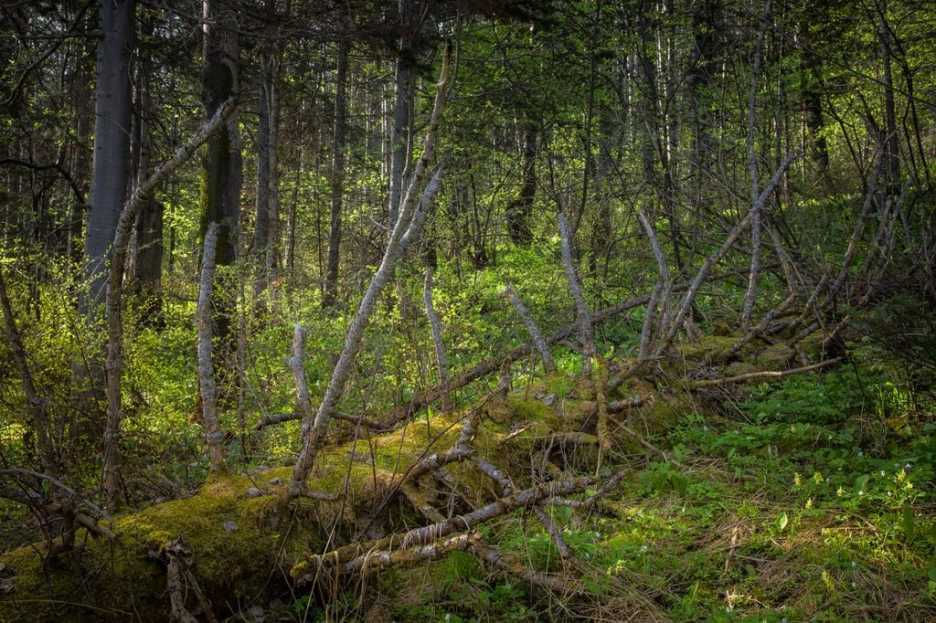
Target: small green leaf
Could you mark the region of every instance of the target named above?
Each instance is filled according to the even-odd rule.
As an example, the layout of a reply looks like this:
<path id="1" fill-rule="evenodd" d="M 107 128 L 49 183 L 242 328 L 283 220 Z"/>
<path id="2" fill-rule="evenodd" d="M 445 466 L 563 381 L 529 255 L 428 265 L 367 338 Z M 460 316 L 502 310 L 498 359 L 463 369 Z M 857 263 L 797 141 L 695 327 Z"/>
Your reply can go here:
<path id="1" fill-rule="evenodd" d="M 788 524 L 789 519 L 786 512 L 780 514 L 777 518 L 775 522 L 776 527 L 782 532 Z"/>

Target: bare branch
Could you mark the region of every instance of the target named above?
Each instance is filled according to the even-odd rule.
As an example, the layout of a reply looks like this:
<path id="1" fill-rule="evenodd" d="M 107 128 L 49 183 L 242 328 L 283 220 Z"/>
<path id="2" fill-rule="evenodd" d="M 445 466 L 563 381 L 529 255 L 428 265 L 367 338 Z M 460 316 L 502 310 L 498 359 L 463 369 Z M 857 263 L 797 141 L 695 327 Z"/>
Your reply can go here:
<path id="1" fill-rule="evenodd" d="M 546 341 L 522 300 L 519 296 L 513 284 L 508 281 L 503 292 L 522 320 L 527 329 L 533 344 L 543 360 L 545 372 L 548 374 L 556 371 L 556 365 Z"/>
<path id="2" fill-rule="evenodd" d="M 198 334 L 198 374 L 203 408 L 202 421 L 209 450 L 211 471 L 220 471 L 224 469 L 223 449 L 223 434 L 219 425 L 217 391 L 211 354 L 212 340 L 213 336 L 211 312 L 211 303 L 215 269 L 215 256 L 219 225 L 215 222 L 209 224 L 204 240 L 203 263 L 196 314 Z"/>
<path id="3" fill-rule="evenodd" d="M 783 371 L 767 371 L 755 372 L 729 377 L 717 379 L 695 381 L 686 383 L 686 387 L 691 391 L 706 388 L 716 387 L 733 383 L 745 382 L 750 380 L 767 379 L 777 379 L 820 369 L 841 361 L 841 356 L 812 365 Z"/>
<path id="4" fill-rule="evenodd" d="M 560 212 L 559 219 L 563 264 L 576 309 L 576 320 L 578 336 L 580 342 L 585 351 L 583 370 L 584 374 L 589 374 L 591 370 L 591 357 L 596 352 L 592 338 L 592 321 L 582 291 L 580 282 L 574 266 L 572 254 L 572 236 L 570 226 L 564 214 Z"/>
<path id="5" fill-rule="evenodd" d="M 380 266 L 375 274 L 348 330 L 345 343 L 314 419 L 306 419 L 301 451 L 288 486 L 288 497 L 298 498 L 307 485 L 307 480 L 315 459 L 319 444 L 351 374 L 353 363 L 361 347 L 363 336 L 378 298 L 386 285 L 392 277 L 396 264 L 403 251 L 404 236 L 409 240 L 416 230 L 410 225 L 425 219 L 425 213 L 414 216 L 416 198 L 425 180 L 429 164 L 433 156 L 449 83 L 449 70 L 451 55 L 451 47 L 447 47 L 443 60 L 440 80 L 425 142 L 424 151 L 417 163 L 414 174 L 400 209 L 400 214 L 391 234 Z"/>

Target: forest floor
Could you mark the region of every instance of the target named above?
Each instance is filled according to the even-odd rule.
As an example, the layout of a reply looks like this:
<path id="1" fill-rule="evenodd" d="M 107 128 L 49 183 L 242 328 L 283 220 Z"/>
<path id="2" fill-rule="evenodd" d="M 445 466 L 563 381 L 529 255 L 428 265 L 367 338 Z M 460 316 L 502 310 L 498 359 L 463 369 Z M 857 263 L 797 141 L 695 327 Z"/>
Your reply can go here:
<path id="1" fill-rule="evenodd" d="M 67 559 L 43 565 L 44 546 L 31 546 L 0 555 L 0 619 L 14 621 L 70 614 L 85 620 L 157 620 L 167 614 L 166 567 L 172 540 L 182 538 L 191 556 L 187 586 L 199 584 L 216 612 L 232 621 L 276 620 L 475 621 L 588 619 L 614 621 L 924 621 L 936 618 L 936 525 L 933 501 L 936 423 L 918 380 L 902 377 L 902 366 L 871 348 L 858 349 L 847 363 L 770 382 L 693 387 L 673 378 L 721 378 L 780 366 L 770 351 L 718 370 L 710 364 L 732 339 L 714 337 L 681 349 L 680 374 L 631 379 L 612 398 L 641 402 L 608 418 L 613 450 L 601 457 L 594 437 L 569 435 L 595 426 L 594 385 L 560 373 L 542 381 L 515 382 L 512 394 L 451 414 L 421 415 L 403 429 L 338 445 L 327 451 L 313 478 L 322 492 L 345 492 L 342 502 L 316 503 L 284 522 L 277 494 L 290 468 L 263 469 L 211 480 L 198 493 L 117 519 L 117 542 L 90 541 Z M 444 487 L 420 485 L 421 494 L 388 502 L 409 465 L 452 446 L 466 416 L 481 409 L 474 446 L 521 489 L 548 462 L 577 477 L 625 474 L 613 489 L 588 509 L 544 505 L 546 521 L 527 508 L 505 514 L 476 527 L 475 536 L 537 575 L 555 580 L 548 590 L 482 565 L 476 552 L 458 551 L 424 562 L 395 559 L 377 574 L 313 582 L 311 591 L 286 579 L 299 579 L 334 534 L 380 537 L 425 523 L 415 510 L 420 500 L 449 515 L 497 498 L 485 477 L 464 464 L 450 466 L 463 495 L 447 499 Z M 582 501 L 595 491 L 565 497 Z M 379 514 L 385 524 L 367 527 Z M 549 534 L 550 520 L 562 537 Z"/>

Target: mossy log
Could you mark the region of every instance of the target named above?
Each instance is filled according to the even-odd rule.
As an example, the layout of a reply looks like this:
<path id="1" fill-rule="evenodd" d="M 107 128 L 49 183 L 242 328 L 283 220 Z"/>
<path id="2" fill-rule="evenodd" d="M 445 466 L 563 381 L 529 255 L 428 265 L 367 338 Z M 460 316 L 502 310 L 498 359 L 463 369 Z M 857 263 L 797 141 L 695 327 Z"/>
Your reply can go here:
<path id="1" fill-rule="evenodd" d="M 538 445 L 555 433 L 577 431 L 587 410 L 578 408 L 575 400 L 561 400 L 549 407 L 540 401 L 513 396 L 489 400 L 466 411 L 423 418 L 395 431 L 328 448 L 320 455 L 309 486 L 335 499 L 287 504 L 284 484 L 292 471 L 288 466 L 245 475 L 213 474 L 195 495 L 146 508 L 117 518 L 110 527 L 117 537 L 93 539 L 79 533 L 75 550 L 49 558 L 47 543 L 16 549 L 0 556 L 5 573 L 13 572 L 12 590 L 0 596 L 0 620 L 35 621 L 127 620 L 154 621 L 171 620 L 171 602 L 167 586 L 166 546 L 181 539 L 190 554 L 186 568 L 220 617 L 237 612 L 238 604 L 263 592 L 283 591 L 304 562 L 327 551 L 328 534 L 334 530 L 333 547 L 353 542 L 354 538 L 379 538 L 412 527 L 420 515 L 395 495 L 414 467 L 453 447 L 468 416 L 475 414 L 482 423 L 473 437 L 473 449 L 520 485 L 529 486 L 530 459 Z M 464 503 L 482 505 L 500 498 L 488 477 L 469 460 L 446 465 L 446 476 L 455 479 Z M 440 552 L 475 541 L 473 537 L 451 539 Z M 398 563 L 420 559 L 418 552 L 413 556 L 398 555 L 387 559 Z M 197 607 L 195 596 L 189 593 L 189 607 Z"/>

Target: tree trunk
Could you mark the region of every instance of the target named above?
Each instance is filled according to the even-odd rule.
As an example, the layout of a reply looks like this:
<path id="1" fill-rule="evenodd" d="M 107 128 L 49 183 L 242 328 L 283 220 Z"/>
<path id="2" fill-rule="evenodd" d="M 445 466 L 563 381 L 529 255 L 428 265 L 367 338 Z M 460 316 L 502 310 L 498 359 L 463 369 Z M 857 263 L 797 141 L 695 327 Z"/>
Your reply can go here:
<path id="1" fill-rule="evenodd" d="M 279 207 L 279 180 L 277 170 L 278 128 L 278 84 L 282 50 L 280 42 L 276 38 L 274 20 L 276 16 L 276 0 L 267 0 L 265 10 L 269 21 L 263 32 L 266 38 L 260 56 L 259 113 L 259 126 L 257 134 L 257 164 L 256 209 L 254 247 L 255 277 L 254 287 L 255 295 L 259 296 L 266 288 L 277 259 Z"/>
<path id="2" fill-rule="evenodd" d="M 389 224 L 392 229 L 398 217 L 404 182 L 404 171 L 409 167 L 412 125 L 412 95 L 415 76 L 410 57 L 411 51 L 405 39 L 401 37 L 399 54 L 396 62 L 395 93 L 391 131 L 391 153 L 389 191 Z M 408 21 L 410 0 L 399 0 L 399 18 L 402 26 Z"/>
<path id="3" fill-rule="evenodd" d="M 135 224 L 135 242 L 131 251 L 133 267 L 132 276 L 132 292 L 138 295 L 142 306 L 141 320 L 156 326 L 163 325 L 160 287 L 162 274 L 163 244 L 163 205 L 151 197 L 142 208 Z M 137 67 L 137 98 L 133 140 L 134 144 L 133 162 L 137 184 L 142 184 L 150 174 L 151 153 L 150 124 L 150 68 L 140 60 Z M 142 33 L 145 38 L 152 35 L 153 28 L 152 19 L 142 19 Z"/>
<path id="4" fill-rule="evenodd" d="M 349 43 L 343 39 L 339 43 L 336 85 L 334 132 L 332 151 L 330 227 L 327 262 L 322 303 L 322 307 L 331 307 L 336 303 L 338 273 L 340 257 L 342 203 L 344 186 L 346 118 L 346 86 Z"/>
<path id="5" fill-rule="evenodd" d="M 888 193 L 893 196 L 899 195 L 900 179 L 900 157 L 896 117 L 894 90 L 892 77 L 891 62 L 892 52 L 891 48 L 889 27 L 887 21 L 887 0 L 880 0 L 878 6 L 880 21 L 881 52 L 883 64 L 883 81 L 885 100 L 886 132 L 885 143 L 885 152 L 887 160 L 888 186 Z"/>
<path id="6" fill-rule="evenodd" d="M 535 167 L 537 152 L 537 124 L 529 119 L 523 122 L 522 167 L 522 184 L 519 194 L 508 206 L 505 212 L 508 228 L 508 232 L 513 243 L 519 245 L 528 245 L 533 239 L 530 223 L 537 186 Z"/>
<path id="7" fill-rule="evenodd" d="M 135 0 L 100 0 L 100 26 L 102 35 L 97 48 L 97 70 L 96 115 L 93 168 L 85 246 L 85 275 L 91 285 L 83 306 L 90 313 L 103 301 L 108 262 L 119 216 L 128 190 L 130 179 L 130 132 L 132 113 L 130 62 L 134 39 L 134 16 Z"/>
<path id="8" fill-rule="evenodd" d="M 219 225 L 216 260 L 217 267 L 231 266 L 235 259 L 236 245 L 235 234 L 239 219 L 242 178 L 242 161 L 236 114 L 227 120 L 224 128 L 210 139 L 203 167 L 201 234 L 203 239 L 209 223 L 216 221 Z M 204 0 L 203 8 L 204 48 L 203 101 L 207 119 L 212 118 L 226 100 L 239 92 L 239 50 L 236 7 L 227 0 Z M 232 296 L 222 278 L 214 293 L 213 306 L 215 310 L 216 336 L 220 344 L 219 359 L 234 351 L 231 327 Z"/>

